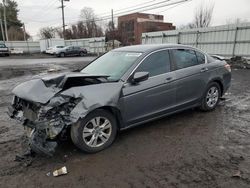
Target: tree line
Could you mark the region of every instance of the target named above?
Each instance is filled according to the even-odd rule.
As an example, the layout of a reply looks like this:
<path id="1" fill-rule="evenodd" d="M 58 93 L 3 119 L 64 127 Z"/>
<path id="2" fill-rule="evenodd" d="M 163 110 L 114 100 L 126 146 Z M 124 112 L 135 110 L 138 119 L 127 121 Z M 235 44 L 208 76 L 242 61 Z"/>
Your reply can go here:
<path id="1" fill-rule="evenodd" d="M 64 35 L 63 32 L 62 27 L 45 27 L 40 29 L 39 34 L 41 39 L 53 38 L 57 35 L 58 35 L 63 38 L 63 35 L 65 39 L 70 39 L 87 38 L 104 36 L 104 27 L 97 21 L 98 19 L 96 15 L 95 14 L 93 9 L 89 7 L 85 7 L 81 10 L 79 20 L 77 23 L 69 25 L 65 30 L 65 31 Z"/>

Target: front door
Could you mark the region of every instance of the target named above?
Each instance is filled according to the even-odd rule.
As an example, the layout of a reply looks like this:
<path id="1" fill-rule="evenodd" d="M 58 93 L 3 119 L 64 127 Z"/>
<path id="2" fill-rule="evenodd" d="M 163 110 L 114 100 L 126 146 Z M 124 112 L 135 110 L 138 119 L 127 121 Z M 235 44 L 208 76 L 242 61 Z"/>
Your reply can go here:
<path id="1" fill-rule="evenodd" d="M 123 106 L 122 113 L 127 126 L 149 119 L 156 117 L 161 115 L 169 109 L 175 104 L 175 84 L 174 86 L 175 74 L 171 70 L 170 59 L 168 50 L 162 50 L 153 53 L 143 60 L 143 61 L 135 71 L 136 72 L 149 72 L 149 79 L 141 82 L 137 84 L 128 83 L 124 84 L 122 102 Z"/>

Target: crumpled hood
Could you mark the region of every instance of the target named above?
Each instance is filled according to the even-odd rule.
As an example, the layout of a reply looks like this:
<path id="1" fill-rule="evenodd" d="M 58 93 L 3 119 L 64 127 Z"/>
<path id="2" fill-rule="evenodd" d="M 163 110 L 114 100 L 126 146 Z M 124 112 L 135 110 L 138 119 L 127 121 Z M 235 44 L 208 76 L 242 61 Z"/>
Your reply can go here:
<path id="1" fill-rule="evenodd" d="M 53 96 L 61 90 L 60 88 L 50 87 L 46 87 L 45 83 L 41 80 L 43 79 L 35 79 L 23 83 L 15 87 L 12 92 L 15 95 L 21 98 L 29 101 L 36 102 L 44 104 L 48 102 Z"/>
<path id="2" fill-rule="evenodd" d="M 29 101 L 36 102 L 44 104 L 48 102 L 54 95 L 63 90 L 63 86 L 69 79 L 73 79 L 72 81 L 74 81 L 74 79 L 80 78 L 105 78 L 108 76 L 102 75 L 91 75 L 80 73 L 68 72 L 70 73 L 48 75 L 43 77 L 38 77 L 32 80 L 22 83 L 14 88 L 12 92 L 15 95 L 21 98 Z"/>

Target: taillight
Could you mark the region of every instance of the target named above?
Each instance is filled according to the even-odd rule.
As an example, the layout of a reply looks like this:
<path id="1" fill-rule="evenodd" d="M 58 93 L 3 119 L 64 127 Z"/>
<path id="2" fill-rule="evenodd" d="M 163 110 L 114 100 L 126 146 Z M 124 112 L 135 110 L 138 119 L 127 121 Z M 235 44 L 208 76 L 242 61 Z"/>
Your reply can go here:
<path id="1" fill-rule="evenodd" d="M 229 64 L 225 64 L 224 68 L 225 67 L 230 73 L 231 71 L 231 66 Z"/>

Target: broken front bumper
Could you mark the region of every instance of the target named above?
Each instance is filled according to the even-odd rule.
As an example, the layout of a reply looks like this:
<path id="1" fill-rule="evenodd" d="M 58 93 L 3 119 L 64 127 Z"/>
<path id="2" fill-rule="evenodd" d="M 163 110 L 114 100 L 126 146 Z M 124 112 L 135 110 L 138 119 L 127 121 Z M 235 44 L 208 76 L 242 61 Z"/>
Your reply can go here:
<path id="1" fill-rule="evenodd" d="M 13 106 L 9 106 L 8 108 L 8 112 L 7 112 L 10 118 L 15 119 L 23 125 L 27 136 L 29 140 L 29 144 L 31 149 L 36 153 L 45 155 L 50 156 L 52 156 L 57 146 L 57 142 L 50 138 L 54 138 L 58 135 L 51 133 L 50 129 L 46 129 L 48 126 L 49 122 L 37 122 L 35 123 L 25 118 L 23 115 L 24 112 L 19 110 L 19 111 L 14 108 Z"/>

